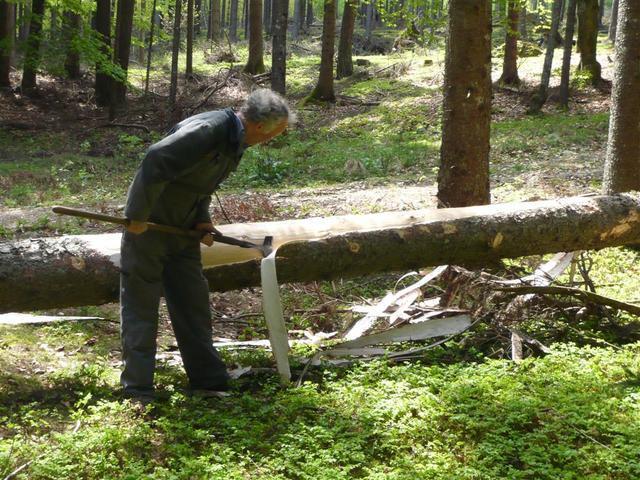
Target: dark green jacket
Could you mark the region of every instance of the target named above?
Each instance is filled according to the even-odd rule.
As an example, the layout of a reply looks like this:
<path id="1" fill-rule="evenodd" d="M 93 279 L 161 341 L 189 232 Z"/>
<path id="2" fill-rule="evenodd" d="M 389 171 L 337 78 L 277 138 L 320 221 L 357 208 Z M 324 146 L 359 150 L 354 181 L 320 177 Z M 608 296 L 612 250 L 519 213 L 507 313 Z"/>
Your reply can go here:
<path id="1" fill-rule="evenodd" d="M 236 169 L 244 150 L 244 130 L 241 123 L 231 109 L 207 112 L 187 118 L 173 127 L 165 138 L 150 147 L 141 163 L 130 187 L 124 214 L 128 219 L 153 222 L 189 228 L 200 222 L 206 223 L 211 221 L 209 210 L 211 195 L 221 182 L 225 179 Z"/>

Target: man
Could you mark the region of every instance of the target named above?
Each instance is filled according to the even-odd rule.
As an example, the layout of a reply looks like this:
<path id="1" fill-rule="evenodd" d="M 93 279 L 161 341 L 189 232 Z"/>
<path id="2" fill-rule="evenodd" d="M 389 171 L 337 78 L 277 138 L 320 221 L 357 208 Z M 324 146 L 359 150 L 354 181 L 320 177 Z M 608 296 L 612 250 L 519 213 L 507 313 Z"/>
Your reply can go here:
<path id="1" fill-rule="evenodd" d="M 208 284 L 202 272 L 199 242 L 195 239 L 147 230 L 146 221 L 203 231 L 202 243 L 212 245 L 212 236 L 206 232 L 215 232 L 209 213 L 211 195 L 223 180 L 236 169 L 246 147 L 268 141 L 285 130 L 291 116 L 286 100 L 268 89 L 259 89 L 250 94 L 238 115 L 230 109 L 202 113 L 188 118 L 174 126 L 166 137 L 150 147 L 135 176 L 129 190 L 125 213 L 130 222 L 123 236 L 121 248 L 121 332 L 124 364 L 121 380 L 125 396 L 148 400 L 153 398 L 153 381 L 155 362 L 159 299 L 164 295 L 191 389 L 205 395 L 228 390 L 228 377 L 225 364 L 213 346 Z"/>

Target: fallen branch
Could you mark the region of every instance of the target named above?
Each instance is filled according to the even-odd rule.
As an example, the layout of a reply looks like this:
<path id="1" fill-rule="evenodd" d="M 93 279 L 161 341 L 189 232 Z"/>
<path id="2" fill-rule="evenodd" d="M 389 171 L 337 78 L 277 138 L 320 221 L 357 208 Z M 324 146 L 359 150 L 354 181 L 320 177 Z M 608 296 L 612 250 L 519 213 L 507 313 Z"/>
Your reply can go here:
<path id="1" fill-rule="evenodd" d="M 591 292 L 586 291 L 571 287 L 555 286 L 524 286 L 520 287 L 508 287 L 500 288 L 499 291 L 512 292 L 518 294 L 549 294 L 571 296 L 580 298 L 585 301 L 589 301 L 593 303 L 608 306 L 616 309 L 625 311 L 634 315 L 640 316 L 640 306 L 638 306 L 623 302 Z"/>

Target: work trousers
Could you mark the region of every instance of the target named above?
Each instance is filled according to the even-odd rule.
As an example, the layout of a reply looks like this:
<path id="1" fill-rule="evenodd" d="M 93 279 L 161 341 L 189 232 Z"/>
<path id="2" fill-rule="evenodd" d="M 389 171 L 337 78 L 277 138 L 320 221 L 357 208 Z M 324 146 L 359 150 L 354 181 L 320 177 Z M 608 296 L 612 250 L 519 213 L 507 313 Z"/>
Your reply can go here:
<path id="1" fill-rule="evenodd" d="M 225 386 L 229 377 L 224 363 L 213 346 L 208 284 L 203 275 L 199 243 L 196 239 L 172 235 L 161 232 L 148 231 L 138 235 L 127 232 L 123 234 L 121 249 L 121 333 L 124 369 L 121 375 L 121 383 L 125 392 L 134 395 L 152 394 L 155 365 L 159 301 L 164 291 L 171 322 L 191 388 L 196 389 L 218 389 Z"/>

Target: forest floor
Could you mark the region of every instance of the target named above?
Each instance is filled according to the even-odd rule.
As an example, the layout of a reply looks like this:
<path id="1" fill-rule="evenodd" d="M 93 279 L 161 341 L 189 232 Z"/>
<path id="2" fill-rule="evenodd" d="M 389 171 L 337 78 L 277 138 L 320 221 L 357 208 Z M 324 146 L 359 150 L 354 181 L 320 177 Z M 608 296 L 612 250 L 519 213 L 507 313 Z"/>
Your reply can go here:
<path id="1" fill-rule="evenodd" d="M 236 381 L 230 398 L 209 400 L 188 397 L 165 307 L 161 307 L 157 385 L 164 398 L 142 413 L 117 395 L 120 360 L 117 304 L 46 312 L 97 316 L 104 320 L 0 327 L 0 478 L 24 465 L 14 478 L 285 479 L 434 479 L 561 478 L 625 479 L 640 478 L 640 345 L 619 333 L 639 326 L 629 315 L 591 310 L 559 319 L 549 308 L 531 309 L 521 327 L 551 348 L 550 354 L 516 363 L 508 360 L 508 338 L 472 332 L 428 352 L 421 359 L 397 365 L 378 360 L 341 368 L 328 365 L 309 370 L 301 387 L 284 389 L 278 383 L 269 354 L 261 349 L 222 352 L 231 367 L 253 367 L 257 373 Z M 288 95 L 299 116 L 298 126 L 267 145 L 249 149 L 239 168 L 220 190 L 221 201 L 232 222 L 256 221 L 434 207 L 441 127 L 443 48 L 358 56 L 364 63 L 353 77 L 336 82 L 339 103 L 331 106 L 299 105 L 314 85 L 319 57 L 318 43 L 304 39 L 293 45 L 288 67 Z M 188 115 L 214 88 L 219 88 L 197 111 L 238 105 L 255 81 L 222 63 L 207 63 L 214 53 L 203 45 L 196 60 L 196 80 L 183 86 L 177 111 L 165 111 L 167 57 L 156 58 L 150 98 L 134 91 L 129 108 L 116 121 L 129 127 L 107 127 L 106 112 L 95 107 L 89 77 L 75 83 L 45 76 L 39 99 L 8 95 L 0 104 L 0 241 L 41 236 L 116 231 L 108 225 L 53 217 L 50 206 L 60 204 L 120 214 L 128 185 L 145 149 L 176 119 Z M 494 88 L 491 172 L 492 202 L 544 199 L 599 192 L 606 148 L 610 85 L 594 90 L 580 74 L 574 76 L 570 109 L 562 111 L 554 101 L 559 65 L 554 64 L 551 99 L 540 116 L 524 114 L 538 82 L 543 58 L 539 55 L 520 60 L 521 88 Z M 382 275 L 363 279 L 282 286 L 283 302 L 289 329 L 316 333 L 341 330 L 355 318 L 350 306 L 375 301 L 394 288 L 400 275 Z M 258 289 L 212 294 L 215 337 L 246 340 L 266 337 Z M 637 250 L 609 249 L 587 255 L 588 274 L 600 293 L 628 302 L 638 302 L 640 270 Z M 610 80 L 612 49 L 602 38 L 599 47 L 604 76 Z M 293 374 L 300 375 L 310 347 L 294 347 Z M 515 260 L 510 267 L 527 274 L 542 258 Z M 140 90 L 143 77 L 142 66 L 133 65 L 131 82 Z M 494 58 L 493 79 L 500 77 L 499 52 Z M 237 67 L 246 56 L 246 45 L 239 50 Z"/>

